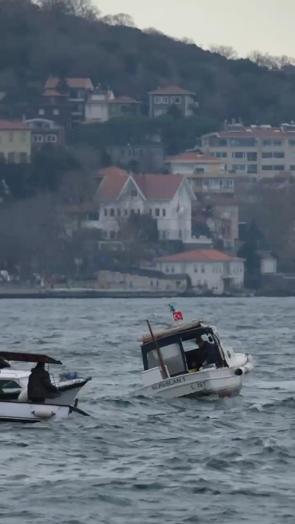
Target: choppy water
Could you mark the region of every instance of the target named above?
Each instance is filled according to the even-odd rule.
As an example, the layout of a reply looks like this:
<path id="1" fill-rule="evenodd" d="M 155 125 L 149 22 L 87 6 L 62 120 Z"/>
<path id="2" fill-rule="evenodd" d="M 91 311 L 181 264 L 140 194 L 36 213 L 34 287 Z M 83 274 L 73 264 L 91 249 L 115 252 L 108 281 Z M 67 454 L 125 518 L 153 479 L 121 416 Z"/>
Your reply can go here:
<path id="1" fill-rule="evenodd" d="M 169 318 L 167 300 L 138 300 L 0 301 L 0 347 L 45 352 L 64 360 L 68 368 L 94 378 L 82 391 L 80 405 L 92 414 L 89 418 L 76 415 L 61 424 L 51 422 L 38 425 L 1 424 L 0 471 L 0 522 L 6 524 L 34 523 L 51 524 L 147 524 L 224 523 L 295 524 L 294 484 L 295 462 L 295 334 L 294 317 L 295 299 L 180 299 L 176 304 L 184 311 L 186 319 L 201 318 L 216 325 L 222 337 L 236 349 L 253 353 L 257 364 L 255 371 L 248 378 L 240 396 L 229 400 L 205 400 L 181 399 L 170 401 L 141 398 L 135 395 L 140 383 L 141 362 L 138 339 L 145 329 L 145 319 L 149 318 L 155 324 L 165 323 Z"/>

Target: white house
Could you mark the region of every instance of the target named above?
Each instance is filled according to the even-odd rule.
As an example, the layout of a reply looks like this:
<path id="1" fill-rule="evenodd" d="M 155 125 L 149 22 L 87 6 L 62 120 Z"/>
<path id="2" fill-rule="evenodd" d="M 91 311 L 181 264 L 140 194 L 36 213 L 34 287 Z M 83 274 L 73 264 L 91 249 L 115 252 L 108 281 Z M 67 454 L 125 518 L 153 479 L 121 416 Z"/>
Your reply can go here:
<path id="1" fill-rule="evenodd" d="M 156 220 L 160 240 L 178 240 L 187 241 L 191 240 L 191 204 L 194 196 L 184 176 L 178 175 L 156 175 L 152 174 L 134 175 L 116 167 L 111 167 L 100 170 L 99 174 L 102 179 L 97 192 L 96 197 L 98 212 L 95 220 L 87 220 L 84 225 L 97 228 L 104 232 L 105 238 L 110 239 L 117 239 L 121 224 L 131 215 L 148 214 Z"/>
<path id="2" fill-rule="evenodd" d="M 243 287 L 244 281 L 244 260 L 213 249 L 206 249 L 202 250 L 196 250 L 184 252 L 158 258 L 155 264 L 155 268 L 167 274 L 185 274 L 189 277 L 192 288 L 196 291 L 202 292 L 208 291 L 218 295 L 229 289 L 239 289 Z"/>
<path id="3" fill-rule="evenodd" d="M 98 88 L 93 92 L 89 94 L 85 106 L 85 122 L 104 122 L 109 120 L 109 105 L 110 101 L 114 99 L 114 95 L 111 90 L 105 91 Z"/>

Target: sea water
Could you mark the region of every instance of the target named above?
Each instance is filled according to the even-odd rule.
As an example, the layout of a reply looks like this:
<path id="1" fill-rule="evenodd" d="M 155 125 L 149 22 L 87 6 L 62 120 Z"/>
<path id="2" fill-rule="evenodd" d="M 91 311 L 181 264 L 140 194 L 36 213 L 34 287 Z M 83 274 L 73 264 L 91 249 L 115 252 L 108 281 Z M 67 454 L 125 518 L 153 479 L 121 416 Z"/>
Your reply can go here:
<path id="1" fill-rule="evenodd" d="M 74 414 L 63 423 L 52 421 L 33 425 L 1 423 L 0 472 L 0 522 L 4 524 L 38 523 L 43 524 L 149 524 L 224 523 L 295 524 L 294 483 L 295 461 L 295 328 L 294 319 L 295 299 L 249 298 L 190 298 L 175 300 L 175 306 L 183 312 L 185 320 L 201 319 L 217 326 L 222 340 L 238 351 L 249 352 L 255 357 L 256 367 L 246 379 L 240 395 L 232 399 L 212 400 L 143 398 L 139 394 L 142 367 L 139 338 L 147 332 L 146 319 L 150 320 L 155 330 L 171 322 L 167 299 L 21 300 L 0 300 L 0 345 L 3 349 L 46 353 L 63 361 L 64 367 L 51 366 L 51 372 L 75 371 L 84 376 L 93 377 L 80 393 L 80 407 L 90 413 L 90 418 Z"/>

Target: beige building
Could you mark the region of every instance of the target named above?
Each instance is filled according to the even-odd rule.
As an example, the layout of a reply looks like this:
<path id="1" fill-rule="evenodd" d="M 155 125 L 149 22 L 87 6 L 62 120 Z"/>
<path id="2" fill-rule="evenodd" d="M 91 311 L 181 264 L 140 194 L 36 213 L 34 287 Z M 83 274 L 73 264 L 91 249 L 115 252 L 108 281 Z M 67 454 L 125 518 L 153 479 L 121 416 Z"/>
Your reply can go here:
<path id="1" fill-rule="evenodd" d="M 30 162 L 31 156 L 31 129 L 22 122 L 18 121 L 0 120 L 0 158 L 8 163 L 26 163 Z"/>
<path id="2" fill-rule="evenodd" d="M 169 157 L 168 157 L 165 162 L 169 169 L 170 173 L 183 175 L 188 179 L 192 189 L 195 194 L 202 193 L 228 193 L 230 194 L 234 192 L 234 179 L 226 170 L 224 161 L 211 155 L 204 154 L 194 151 L 186 151 L 178 155 Z"/>
<path id="3" fill-rule="evenodd" d="M 244 260 L 214 249 L 203 249 L 183 252 L 158 258 L 155 263 L 156 269 L 167 274 L 187 274 L 191 287 L 197 292 L 201 293 L 208 292 L 218 295 L 223 293 L 228 290 L 241 289 L 244 284 Z"/>
<path id="4" fill-rule="evenodd" d="M 242 175 L 264 177 L 272 177 L 281 173 L 295 173 L 295 124 L 283 124 L 278 127 L 273 127 L 269 125 L 254 125 L 246 127 L 241 124 L 232 124 L 226 126 L 223 131 L 203 135 L 201 141 L 203 152 L 214 156 L 224 162 L 227 172 L 241 176 Z"/>

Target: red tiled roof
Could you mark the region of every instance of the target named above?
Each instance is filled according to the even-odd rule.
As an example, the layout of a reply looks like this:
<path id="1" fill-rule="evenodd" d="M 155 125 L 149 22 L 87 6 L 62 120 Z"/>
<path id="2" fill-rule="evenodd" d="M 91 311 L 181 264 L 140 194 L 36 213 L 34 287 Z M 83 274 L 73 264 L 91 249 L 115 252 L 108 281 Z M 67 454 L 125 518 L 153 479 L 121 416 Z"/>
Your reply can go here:
<path id="1" fill-rule="evenodd" d="M 24 123 L 22 121 L 4 120 L 0 120 L 0 130 L 29 130 L 28 126 Z"/>
<path id="2" fill-rule="evenodd" d="M 137 175 L 133 176 L 134 179 L 137 185 L 147 199 L 156 200 L 168 200 L 172 199 L 183 181 L 184 177 L 181 175 L 165 175 L 145 174 L 143 175 Z"/>
<path id="3" fill-rule="evenodd" d="M 75 78 L 65 78 L 65 81 L 69 88 L 80 88 L 92 90 L 94 89 L 94 87 L 90 78 L 77 78 L 73 77 Z M 58 85 L 61 79 L 57 77 L 53 77 L 51 75 L 47 80 L 45 84 L 45 89 L 54 89 L 59 86 Z"/>
<path id="4" fill-rule="evenodd" d="M 140 102 L 135 99 L 128 96 L 120 96 L 113 99 L 110 99 L 109 102 L 110 103 L 114 104 L 119 103 L 140 104 Z"/>
<path id="5" fill-rule="evenodd" d="M 63 96 L 62 94 L 55 89 L 45 89 L 43 93 L 43 96 L 59 96 L 59 97 Z"/>
<path id="6" fill-rule="evenodd" d="M 182 87 L 175 85 L 171 85 L 169 86 L 161 86 L 154 90 L 149 92 L 149 94 L 154 95 L 158 95 L 156 94 L 163 95 L 189 95 L 196 94 L 193 92 L 182 88 Z"/>
<path id="7" fill-rule="evenodd" d="M 164 262 L 192 262 L 190 263 L 199 262 L 224 262 L 236 260 L 243 260 L 236 257 L 234 257 L 220 251 L 213 249 L 198 249 L 190 251 L 183 252 L 168 256 L 164 256 L 157 259 L 157 261 Z"/>
<path id="8" fill-rule="evenodd" d="M 129 177 L 128 173 L 124 170 L 113 166 L 99 170 L 99 175 L 103 177 L 103 179 L 98 189 L 97 196 L 103 200 L 114 200 L 118 197 Z"/>
<path id="9" fill-rule="evenodd" d="M 201 153 L 191 152 L 187 151 L 182 153 L 178 155 L 167 157 L 166 162 L 167 163 L 179 162 L 192 163 L 209 164 L 213 163 L 214 164 L 218 164 L 223 163 L 222 160 L 210 155 L 206 155 Z"/>

